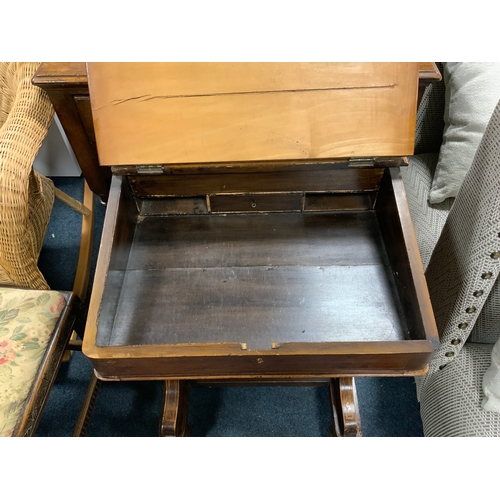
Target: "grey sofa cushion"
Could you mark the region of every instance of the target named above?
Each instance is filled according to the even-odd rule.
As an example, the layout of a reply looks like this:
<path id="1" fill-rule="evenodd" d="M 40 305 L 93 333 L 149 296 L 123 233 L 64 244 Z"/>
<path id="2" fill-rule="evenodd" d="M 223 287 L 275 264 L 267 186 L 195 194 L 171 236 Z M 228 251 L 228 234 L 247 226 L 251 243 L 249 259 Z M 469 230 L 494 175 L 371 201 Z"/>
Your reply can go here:
<path id="1" fill-rule="evenodd" d="M 476 152 L 487 125 L 500 98 L 500 63 L 494 62 L 444 62 L 445 105 L 443 141 L 439 154 L 439 159 L 429 197 L 430 203 L 439 203 L 449 197 L 456 197 L 466 175 L 471 166 Z"/>

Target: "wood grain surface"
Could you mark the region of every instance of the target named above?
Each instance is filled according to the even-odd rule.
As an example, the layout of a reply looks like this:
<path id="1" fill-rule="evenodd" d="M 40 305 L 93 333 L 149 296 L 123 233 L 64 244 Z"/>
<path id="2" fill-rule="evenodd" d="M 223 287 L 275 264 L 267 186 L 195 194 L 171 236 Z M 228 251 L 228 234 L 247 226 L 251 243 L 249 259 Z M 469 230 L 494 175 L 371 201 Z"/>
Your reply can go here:
<path id="1" fill-rule="evenodd" d="M 250 161 L 260 160 L 330 158 L 372 156 L 405 156 L 413 153 L 419 70 L 419 63 L 87 63 L 93 117 L 100 163 L 106 165 Z"/>

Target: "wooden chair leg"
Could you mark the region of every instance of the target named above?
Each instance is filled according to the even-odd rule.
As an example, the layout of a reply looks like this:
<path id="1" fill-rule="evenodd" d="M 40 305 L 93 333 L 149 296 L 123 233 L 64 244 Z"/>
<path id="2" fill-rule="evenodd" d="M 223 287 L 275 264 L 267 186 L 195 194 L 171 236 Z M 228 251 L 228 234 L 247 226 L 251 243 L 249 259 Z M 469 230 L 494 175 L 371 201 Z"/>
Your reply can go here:
<path id="1" fill-rule="evenodd" d="M 160 436 L 167 437 L 183 437 L 189 435 L 189 429 L 187 423 L 189 395 L 189 383 L 181 380 L 165 380 L 165 387 L 163 411 L 162 420 L 160 426 Z"/>
<path id="2" fill-rule="evenodd" d="M 361 437 L 362 435 L 360 414 L 354 378 L 352 377 L 340 377 L 330 380 L 330 392 L 332 404 L 334 420 L 334 424 L 330 430 L 330 435 L 336 437 Z"/>
<path id="3" fill-rule="evenodd" d="M 86 434 L 88 426 L 98 393 L 102 383 L 93 372 L 86 394 L 73 434 L 74 437 L 84 437 Z"/>
<path id="4" fill-rule="evenodd" d="M 80 247 L 76 273 L 73 289 L 74 293 L 79 297 L 83 304 L 86 297 L 90 274 L 92 254 L 94 230 L 94 195 L 85 180 L 84 185 L 83 204 L 81 204 L 84 210 L 78 210 L 82 215 L 82 221 Z M 72 353 L 69 348 L 64 354 L 63 362 L 68 362 L 71 358 Z M 70 340 L 74 342 L 78 338 L 76 332 L 73 332 Z"/>

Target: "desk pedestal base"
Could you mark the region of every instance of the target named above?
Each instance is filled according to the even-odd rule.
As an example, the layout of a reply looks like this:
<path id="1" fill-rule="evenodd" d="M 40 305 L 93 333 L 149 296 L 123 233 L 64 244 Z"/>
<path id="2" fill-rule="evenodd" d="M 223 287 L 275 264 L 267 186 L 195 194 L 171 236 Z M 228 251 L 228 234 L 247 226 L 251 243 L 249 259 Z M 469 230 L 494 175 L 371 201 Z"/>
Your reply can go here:
<path id="1" fill-rule="evenodd" d="M 330 435 L 336 437 L 362 437 L 361 422 L 354 377 L 341 377 L 330 380 L 330 390 L 333 412 L 334 422 L 330 430 Z"/>
<path id="2" fill-rule="evenodd" d="M 360 416 L 354 377 L 341 377 L 328 380 L 330 391 L 333 414 L 333 423 L 328 434 L 333 437 L 362 437 Z M 189 396 L 189 382 L 182 380 L 166 380 L 162 420 L 160 426 L 160 436 L 169 437 L 184 437 L 190 435 L 187 423 Z"/>
<path id="3" fill-rule="evenodd" d="M 189 393 L 189 382 L 181 380 L 166 380 L 162 418 L 160 426 L 160 436 L 167 437 L 184 437 L 189 435 L 189 430 L 187 424 Z"/>

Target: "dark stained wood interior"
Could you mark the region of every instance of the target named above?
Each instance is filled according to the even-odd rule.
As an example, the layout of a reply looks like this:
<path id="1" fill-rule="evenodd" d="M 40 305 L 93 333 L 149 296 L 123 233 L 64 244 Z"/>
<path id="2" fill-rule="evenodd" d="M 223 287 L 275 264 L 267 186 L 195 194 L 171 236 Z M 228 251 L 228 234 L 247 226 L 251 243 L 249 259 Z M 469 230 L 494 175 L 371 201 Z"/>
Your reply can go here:
<path id="1" fill-rule="evenodd" d="M 375 209 L 381 231 L 388 253 L 410 332 L 413 338 L 423 339 L 427 337 L 437 348 L 439 343 L 435 323 L 417 243 L 406 198 L 403 182 L 400 174 L 399 169 L 387 169 L 384 175 L 375 205 Z M 414 313 L 419 310 L 419 314 Z"/>
<path id="2" fill-rule="evenodd" d="M 398 167 L 362 169 L 336 168 L 321 168 L 337 187 L 340 179 L 345 189 L 329 191 L 333 185 L 310 181 L 316 191 L 282 192 L 261 180 L 265 172 L 256 173 L 255 192 L 247 192 L 248 185 L 240 184 L 242 193 L 210 193 L 211 186 L 239 185 L 230 178 L 249 177 L 249 173 L 206 174 L 215 178 L 215 185 L 206 180 L 198 184 L 193 195 L 164 195 L 171 179 L 190 178 L 195 182 L 201 175 L 162 173 L 158 175 L 114 176 L 104 232 L 109 235 L 101 249 L 98 266 L 106 271 L 106 280 L 95 289 L 100 309 L 89 327 L 94 341 L 88 353 L 98 373 L 105 378 L 144 379 L 168 378 L 193 379 L 290 376 L 302 377 L 368 374 L 414 374 L 423 372 L 437 334 L 431 318 L 421 318 L 427 304 L 420 278 L 419 259 L 403 188 L 399 183 Z M 271 172 L 276 182 L 282 175 L 286 182 L 295 182 L 303 173 L 299 170 Z M 368 190 L 359 189 L 360 172 L 367 172 Z M 144 183 L 149 183 L 151 196 L 144 196 Z"/>
<path id="3" fill-rule="evenodd" d="M 242 173 L 219 173 L 197 174 L 129 175 L 128 178 L 136 195 L 140 197 L 192 196 L 211 194 L 234 194 L 296 192 L 362 192 L 378 190 L 383 173 L 385 168 L 338 168 L 332 166 L 328 168 L 301 170 L 290 170 Z"/>
<path id="4" fill-rule="evenodd" d="M 296 194 L 271 195 L 261 194 L 212 196 L 208 205 L 219 199 L 231 207 L 248 208 L 247 212 L 221 215 L 211 214 L 205 198 L 134 198 L 135 184 L 119 177 L 120 200 L 116 220 L 126 221 L 116 227 L 105 288 L 96 343 L 100 346 L 112 346 L 170 344 L 235 343 L 246 345 L 248 349 L 271 349 L 273 344 L 305 342 L 399 341 L 427 338 L 414 301 L 407 296 L 416 297 L 412 276 L 398 270 L 407 267 L 395 249 L 405 256 L 407 251 L 401 230 L 396 199 L 390 174 L 387 173 L 374 211 L 371 207 L 377 193 L 308 194 L 302 212 Z M 252 213 L 251 201 L 262 202 L 268 195 L 275 213 Z M 347 203 L 348 210 L 335 210 Z"/>
<path id="5" fill-rule="evenodd" d="M 120 283 L 120 294 L 115 313 L 105 315 L 109 320 L 101 321 L 98 332 L 98 345 L 172 344 L 214 342 L 237 342 L 247 344 L 249 349 L 271 349 L 272 343 L 389 340 L 405 340 L 407 330 L 375 215 L 372 211 L 352 213 L 320 214 L 290 214 L 164 217 L 147 217 L 137 225 L 126 268 L 110 269 L 102 306 L 116 297 L 116 282 Z"/>

